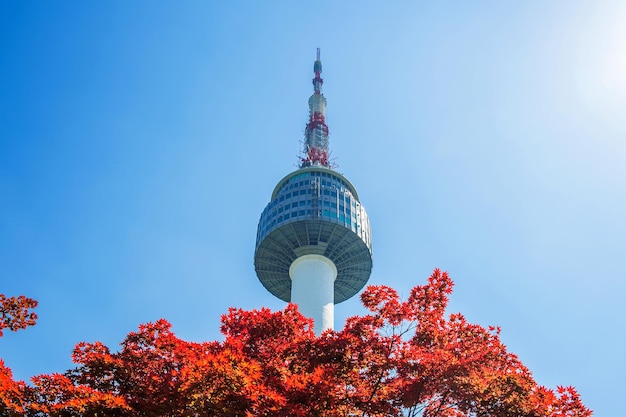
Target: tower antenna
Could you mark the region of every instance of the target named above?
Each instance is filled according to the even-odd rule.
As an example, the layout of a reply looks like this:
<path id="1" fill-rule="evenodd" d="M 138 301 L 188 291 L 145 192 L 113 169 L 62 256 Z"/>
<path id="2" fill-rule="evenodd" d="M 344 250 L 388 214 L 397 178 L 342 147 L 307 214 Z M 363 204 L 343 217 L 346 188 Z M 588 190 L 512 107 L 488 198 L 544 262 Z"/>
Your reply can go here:
<path id="1" fill-rule="evenodd" d="M 323 80 L 321 77 L 322 69 L 322 65 L 320 57 L 320 48 L 317 48 L 316 59 L 314 63 L 314 77 L 312 81 L 314 90 L 308 101 L 309 109 L 309 120 L 305 128 L 305 138 L 303 150 L 300 166 L 302 168 L 310 166 L 319 165 L 330 168 L 329 155 L 329 130 L 325 120 L 326 110 L 326 99 L 322 93 Z"/>

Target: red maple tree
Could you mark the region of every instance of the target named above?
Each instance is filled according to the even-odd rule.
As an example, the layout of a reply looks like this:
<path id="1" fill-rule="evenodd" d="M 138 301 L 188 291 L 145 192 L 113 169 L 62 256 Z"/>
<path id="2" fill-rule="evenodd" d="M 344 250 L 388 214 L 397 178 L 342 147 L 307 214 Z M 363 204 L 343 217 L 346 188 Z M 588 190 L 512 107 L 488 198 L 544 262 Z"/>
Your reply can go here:
<path id="1" fill-rule="evenodd" d="M 593 414 L 583 404 L 573 387 L 559 387 L 554 391 L 537 384 L 526 367 L 500 341 L 498 328 L 486 328 L 470 323 L 460 314 L 445 315 L 452 282 L 446 273 L 435 270 L 425 285 L 415 287 L 404 302 L 393 289 L 382 286 L 369 286 L 360 298 L 370 314 L 349 318 L 343 330 L 326 332 L 317 338 L 313 332 L 311 320 L 302 316 L 295 305 L 289 305 L 282 311 L 230 309 L 222 318 L 223 342 L 192 343 L 176 338 L 166 320 L 145 324 L 127 336 L 117 353 L 100 343 L 78 343 L 72 358 L 78 367 L 61 374 L 42 375 L 32 378 L 32 386 L 13 381 L 9 372 L 0 383 L 1 414 L 37 416 L 259 416 L 403 416 L 446 417 L 468 416 L 585 417 Z"/>
<path id="2" fill-rule="evenodd" d="M 37 306 L 37 301 L 24 296 L 12 297 L 7 297 L 3 294 L 0 294 L 0 337 L 2 337 L 4 329 L 15 331 L 34 325 L 38 316 L 31 310 Z M 0 357 L 0 415 L 8 415 L 12 413 L 23 413 L 24 394 L 26 386 L 22 381 L 14 381 L 11 370 L 5 365 L 3 360 Z"/>

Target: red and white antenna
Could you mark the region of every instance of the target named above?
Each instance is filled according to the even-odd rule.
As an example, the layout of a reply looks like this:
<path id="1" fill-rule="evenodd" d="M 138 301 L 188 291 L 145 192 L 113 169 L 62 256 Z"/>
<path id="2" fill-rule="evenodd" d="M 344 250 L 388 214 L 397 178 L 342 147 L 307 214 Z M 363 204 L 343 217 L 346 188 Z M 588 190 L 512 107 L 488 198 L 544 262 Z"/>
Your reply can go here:
<path id="1" fill-rule="evenodd" d="M 325 121 L 326 105 L 326 99 L 322 93 L 323 79 L 321 78 L 322 66 L 320 58 L 320 48 L 317 48 L 316 60 L 314 63 L 314 72 L 315 76 L 312 81 L 314 89 L 314 93 L 309 99 L 309 120 L 305 128 L 304 155 L 301 159 L 301 168 L 316 165 L 326 166 L 330 168 L 328 143 L 329 131 Z"/>

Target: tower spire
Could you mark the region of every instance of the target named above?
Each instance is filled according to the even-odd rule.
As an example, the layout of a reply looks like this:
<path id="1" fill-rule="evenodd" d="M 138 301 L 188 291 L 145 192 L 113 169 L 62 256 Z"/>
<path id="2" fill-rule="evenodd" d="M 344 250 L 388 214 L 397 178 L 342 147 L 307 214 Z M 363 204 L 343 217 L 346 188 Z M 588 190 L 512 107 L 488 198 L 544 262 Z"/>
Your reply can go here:
<path id="1" fill-rule="evenodd" d="M 314 93 L 310 97 L 308 102 L 309 108 L 309 120 L 305 128 L 304 155 L 301 159 L 301 168 L 316 165 L 320 165 L 330 168 L 328 143 L 329 129 L 325 122 L 326 104 L 326 99 L 321 92 L 323 84 L 323 79 L 321 78 L 322 66 L 320 58 L 320 48 L 317 49 L 316 61 L 314 63 L 314 77 L 312 81 L 314 89 Z"/>

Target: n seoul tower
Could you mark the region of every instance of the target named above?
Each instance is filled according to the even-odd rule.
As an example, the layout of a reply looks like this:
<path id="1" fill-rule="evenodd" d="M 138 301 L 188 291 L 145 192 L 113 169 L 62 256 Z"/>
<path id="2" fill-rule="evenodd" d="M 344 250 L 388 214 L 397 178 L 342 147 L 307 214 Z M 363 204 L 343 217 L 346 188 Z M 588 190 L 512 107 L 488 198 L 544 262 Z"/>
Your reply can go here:
<path id="1" fill-rule="evenodd" d="M 322 93 L 322 86 L 320 52 L 318 47 L 313 80 L 314 93 L 309 99 L 309 120 L 305 129 L 304 147 L 299 169 L 289 174 L 279 181 L 272 193 L 270 202 L 262 212 L 258 227 L 254 262 L 257 276 L 267 290 L 280 299 L 297 304 L 302 314 L 313 319 L 316 335 L 334 327 L 334 305 L 348 299 L 361 290 L 368 280 L 372 269 L 372 244 L 370 224 L 365 210 L 361 204 L 356 189 L 349 180 L 332 169 L 329 162 L 328 127 L 325 122 L 326 99 Z"/>

